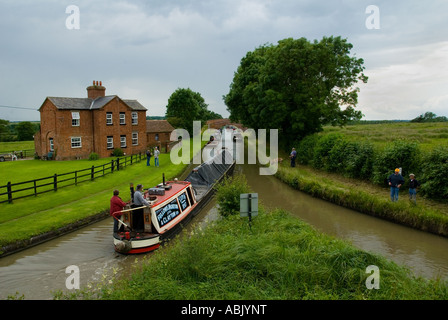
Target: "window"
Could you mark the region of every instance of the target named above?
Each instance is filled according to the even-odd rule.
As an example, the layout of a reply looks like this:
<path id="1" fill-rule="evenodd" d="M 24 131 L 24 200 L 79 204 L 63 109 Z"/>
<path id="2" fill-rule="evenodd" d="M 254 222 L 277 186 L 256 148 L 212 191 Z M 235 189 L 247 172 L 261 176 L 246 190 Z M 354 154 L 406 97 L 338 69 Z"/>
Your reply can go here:
<path id="1" fill-rule="evenodd" d="M 157 132 L 155 135 L 155 140 L 158 141 L 159 141 L 159 135 Z"/>
<path id="2" fill-rule="evenodd" d="M 120 144 L 121 148 L 125 148 L 127 147 L 126 142 L 126 137 L 127 136 L 123 135 L 121 136 L 120 137 Z"/>
<path id="3" fill-rule="evenodd" d="M 80 148 L 82 147 L 81 138 L 82 137 L 72 137 L 71 140 L 71 148 Z"/>
<path id="4" fill-rule="evenodd" d="M 80 124 L 80 117 L 79 112 L 73 112 L 71 113 L 72 115 L 72 126 L 79 126 Z"/>
<path id="5" fill-rule="evenodd" d="M 139 133 L 136 132 L 132 133 L 132 145 L 136 146 L 137 144 L 138 146 L 138 134 Z"/>
<path id="6" fill-rule="evenodd" d="M 124 125 L 126 124 L 125 119 L 125 114 L 124 112 L 120 112 L 120 125 Z"/>
<path id="7" fill-rule="evenodd" d="M 181 208 L 182 211 L 184 211 L 189 205 L 187 198 L 186 192 L 185 192 L 178 197 L 178 198 Z"/>
<path id="8" fill-rule="evenodd" d="M 54 150 L 54 140 L 53 138 L 49 138 L 49 142 L 50 152 L 53 152 Z"/>
<path id="9" fill-rule="evenodd" d="M 107 112 L 106 115 L 106 124 L 109 125 L 113 125 L 113 123 L 112 112 Z"/>
<path id="10" fill-rule="evenodd" d="M 138 123 L 138 113 L 136 112 L 132 112 L 132 125 L 137 125 Z"/>
<path id="11" fill-rule="evenodd" d="M 107 139 L 107 149 L 113 149 L 114 147 L 113 142 L 113 138 L 112 136 L 108 136 Z"/>

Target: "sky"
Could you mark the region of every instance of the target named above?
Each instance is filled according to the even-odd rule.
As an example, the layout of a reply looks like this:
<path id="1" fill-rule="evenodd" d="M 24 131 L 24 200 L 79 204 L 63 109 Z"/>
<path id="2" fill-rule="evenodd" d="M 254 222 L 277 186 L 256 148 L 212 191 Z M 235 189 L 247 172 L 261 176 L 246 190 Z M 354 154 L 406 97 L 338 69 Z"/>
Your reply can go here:
<path id="1" fill-rule="evenodd" d="M 68 0 L 0 0 L 0 118 L 12 121 L 38 121 L 40 117 L 38 110 L 47 96 L 87 98 L 86 88 L 95 80 L 106 86 L 106 95 L 117 95 L 123 99 L 136 99 L 148 109 L 148 116 L 164 116 L 169 96 L 178 88 L 188 88 L 201 94 L 211 110 L 225 117 L 229 116 L 222 98 L 227 93 L 241 60 L 247 53 L 264 44 L 274 44 L 283 39 L 304 37 L 311 41 L 327 36 L 341 36 L 353 45 L 351 55 L 364 59 L 365 73 L 369 78 L 368 84 L 358 84 L 360 90 L 357 109 L 364 113 L 364 120 L 410 120 L 430 110 L 439 116 L 448 116 L 448 0 L 415 1 L 357 0 L 324 1 L 320 0 L 126 0 Z"/>

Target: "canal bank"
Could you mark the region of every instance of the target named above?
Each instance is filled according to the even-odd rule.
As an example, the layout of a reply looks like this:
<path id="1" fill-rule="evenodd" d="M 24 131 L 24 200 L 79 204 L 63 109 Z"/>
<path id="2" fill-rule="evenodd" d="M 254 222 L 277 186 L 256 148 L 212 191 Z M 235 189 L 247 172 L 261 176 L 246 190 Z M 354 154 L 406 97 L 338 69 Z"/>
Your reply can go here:
<path id="1" fill-rule="evenodd" d="M 398 202 L 393 203 L 388 196 L 388 191 L 374 186 L 366 186 L 363 182 L 351 181 L 346 180 L 333 174 L 328 174 L 307 168 L 302 166 L 290 167 L 288 163 L 284 162 L 279 167 L 275 177 L 295 189 L 306 193 L 310 195 L 353 210 L 409 227 L 441 236 L 448 237 L 448 205 L 432 202 L 428 200 L 417 199 L 417 206 L 407 200 L 408 195 L 402 191 Z"/>

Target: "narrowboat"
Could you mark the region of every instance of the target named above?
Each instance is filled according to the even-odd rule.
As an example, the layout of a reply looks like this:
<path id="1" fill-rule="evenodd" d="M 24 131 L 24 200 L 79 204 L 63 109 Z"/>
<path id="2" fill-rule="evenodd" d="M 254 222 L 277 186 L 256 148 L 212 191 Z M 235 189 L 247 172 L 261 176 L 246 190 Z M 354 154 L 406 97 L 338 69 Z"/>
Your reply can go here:
<path id="1" fill-rule="evenodd" d="M 232 174 L 235 166 L 235 161 L 228 150 L 222 149 L 217 155 L 192 170 L 185 180 L 165 181 L 164 175 L 162 183 L 145 191 L 144 198 L 149 202 L 149 206 L 135 208 L 131 205 L 124 210 L 119 221 L 121 225 L 120 231 L 113 234 L 115 251 L 122 254 L 138 254 L 151 252 L 173 237 L 196 216 L 212 197 L 215 191 L 214 186 L 221 181 L 224 177 Z M 143 220 L 143 226 L 136 227 L 136 220 Z M 131 199 L 133 199 L 133 189 L 131 185 Z M 143 219 L 136 216 L 140 214 L 143 215 Z"/>

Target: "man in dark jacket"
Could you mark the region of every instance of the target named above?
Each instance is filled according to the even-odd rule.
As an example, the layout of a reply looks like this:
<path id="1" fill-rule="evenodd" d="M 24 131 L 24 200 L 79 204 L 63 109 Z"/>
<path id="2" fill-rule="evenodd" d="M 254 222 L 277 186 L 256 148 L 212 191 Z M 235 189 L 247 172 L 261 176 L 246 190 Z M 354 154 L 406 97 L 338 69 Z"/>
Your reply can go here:
<path id="1" fill-rule="evenodd" d="M 399 189 L 402 185 L 404 183 L 404 179 L 400 173 L 400 169 L 396 168 L 394 174 L 390 175 L 388 179 L 388 183 L 391 188 L 391 190 L 390 194 L 392 202 L 394 202 L 398 201 Z"/>

